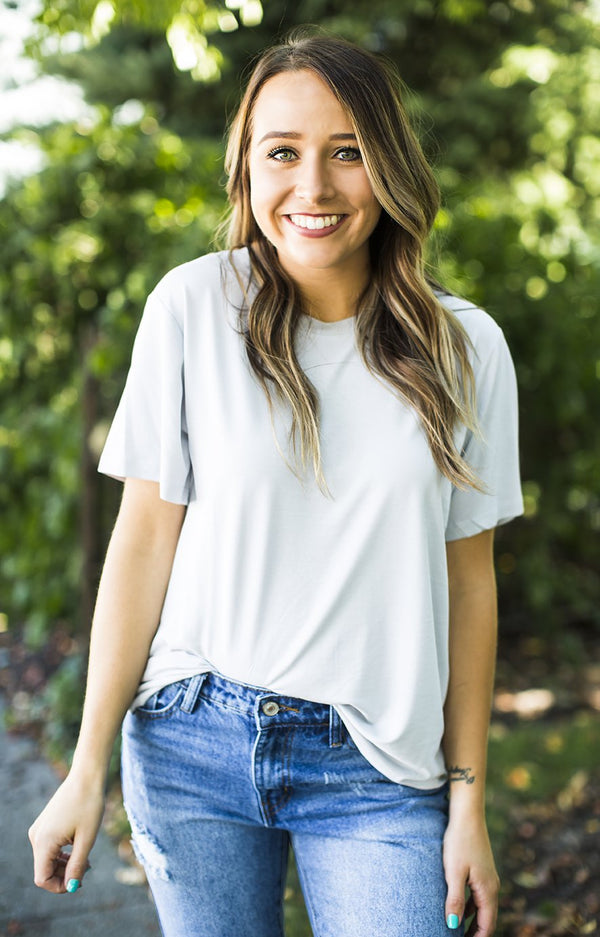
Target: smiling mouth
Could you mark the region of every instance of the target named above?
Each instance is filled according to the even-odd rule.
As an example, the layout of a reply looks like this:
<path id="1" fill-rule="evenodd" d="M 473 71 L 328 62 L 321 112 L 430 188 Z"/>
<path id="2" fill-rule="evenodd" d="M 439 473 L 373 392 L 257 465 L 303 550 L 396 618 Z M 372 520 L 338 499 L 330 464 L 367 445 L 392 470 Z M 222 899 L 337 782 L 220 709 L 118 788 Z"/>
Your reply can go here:
<path id="1" fill-rule="evenodd" d="M 292 214 L 288 216 L 292 223 L 297 226 L 309 230 L 320 230 L 338 225 L 346 216 L 343 214 L 317 215 Z"/>

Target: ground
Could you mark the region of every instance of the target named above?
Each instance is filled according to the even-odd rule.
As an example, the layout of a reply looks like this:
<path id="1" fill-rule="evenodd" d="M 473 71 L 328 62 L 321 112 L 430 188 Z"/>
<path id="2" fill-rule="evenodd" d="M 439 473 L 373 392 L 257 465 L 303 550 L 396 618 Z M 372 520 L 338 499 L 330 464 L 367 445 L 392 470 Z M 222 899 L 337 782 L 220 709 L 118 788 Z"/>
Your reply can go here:
<path id="1" fill-rule="evenodd" d="M 600 637 L 583 631 L 576 637 L 573 633 L 567 648 L 563 641 L 535 638 L 501 641 L 490 747 L 490 792 L 492 804 L 497 800 L 505 819 L 497 838 L 502 843 L 498 858 L 503 883 L 499 931 L 500 937 L 562 937 L 568 935 L 600 933 Z"/>

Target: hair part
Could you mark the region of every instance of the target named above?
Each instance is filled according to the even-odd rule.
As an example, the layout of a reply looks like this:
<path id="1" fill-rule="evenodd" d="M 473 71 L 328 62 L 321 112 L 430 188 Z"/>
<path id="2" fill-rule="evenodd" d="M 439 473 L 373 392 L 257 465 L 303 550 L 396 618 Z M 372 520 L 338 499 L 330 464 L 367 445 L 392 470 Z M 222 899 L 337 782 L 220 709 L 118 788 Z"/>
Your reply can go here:
<path id="1" fill-rule="evenodd" d="M 287 464 L 299 479 L 298 456 L 303 474 L 310 460 L 319 488 L 328 494 L 321 463 L 318 394 L 296 358 L 293 338 L 303 303 L 298 288 L 282 268 L 276 251 L 256 223 L 251 209 L 249 160 L 254 104 L 267 80 L 283 72 L 309 70 L 323 80 L 349 115 L 375 197 L 383 209 L 369 243 L 372 273 L 369 284 L 359 301 L 356 319 L 357 344 L 365 365 L 417 411 L 438 470 L 459 488 L 482 488 L 478 478 L 454 445 L 454 430 L 459 423 L 476 430 L 473 372 L 468 358 L 469 340 L 461 324 L 440 302 L 425 274 L 424 247 L 440 205 L 439 188 L 402 104 L 402 83 L 391 65 L 341 38 L 302 33 L 265 51 L 257 62 L 230 128 L 225 163 L 230 210 L 224 226 L 228 248 L 247 247 L 257 291 L 247 311 L 243 331 L 249 363 L 265 392 L 273 421 L 272 389 L 291 409 L 290 441 L 297 465 Z"/>

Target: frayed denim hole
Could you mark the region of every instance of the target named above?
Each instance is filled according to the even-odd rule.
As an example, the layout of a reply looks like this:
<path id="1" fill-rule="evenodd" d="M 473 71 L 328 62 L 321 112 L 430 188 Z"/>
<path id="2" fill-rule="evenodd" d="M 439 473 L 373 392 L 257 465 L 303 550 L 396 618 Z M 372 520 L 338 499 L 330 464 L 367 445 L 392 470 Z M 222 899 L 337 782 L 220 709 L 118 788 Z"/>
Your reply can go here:
<path id="1" fill-rule="evenodd" d="M 149 832 L 130 816 L 129 819 L 132 832 L 131 842 L 135 855 L 149 877 L 154 877 L 166 881 L 170 881 L 172 877 L 168 867 L 167 857 L 163 849 Z"/>

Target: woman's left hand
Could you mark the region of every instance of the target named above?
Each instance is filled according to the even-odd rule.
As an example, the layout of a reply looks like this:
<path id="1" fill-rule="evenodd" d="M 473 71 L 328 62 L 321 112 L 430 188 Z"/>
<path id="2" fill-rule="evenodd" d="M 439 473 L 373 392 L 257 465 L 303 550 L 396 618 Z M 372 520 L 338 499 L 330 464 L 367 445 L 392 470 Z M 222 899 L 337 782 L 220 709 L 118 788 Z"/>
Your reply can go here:
<path id="1" fill-rule="evenodd" d="M 448 892 L 445 911 L 449 928 L 471 915 L 475 915 L 465 937 L 491 937 L 496 927 L 498 904 L 499 882 L 485 821 L 481 818 L 456 818 L 450 820 L 444 839 L 443 858 Z M 470 896 L 465 906 L 465 885 L 470 889 Z"/>

